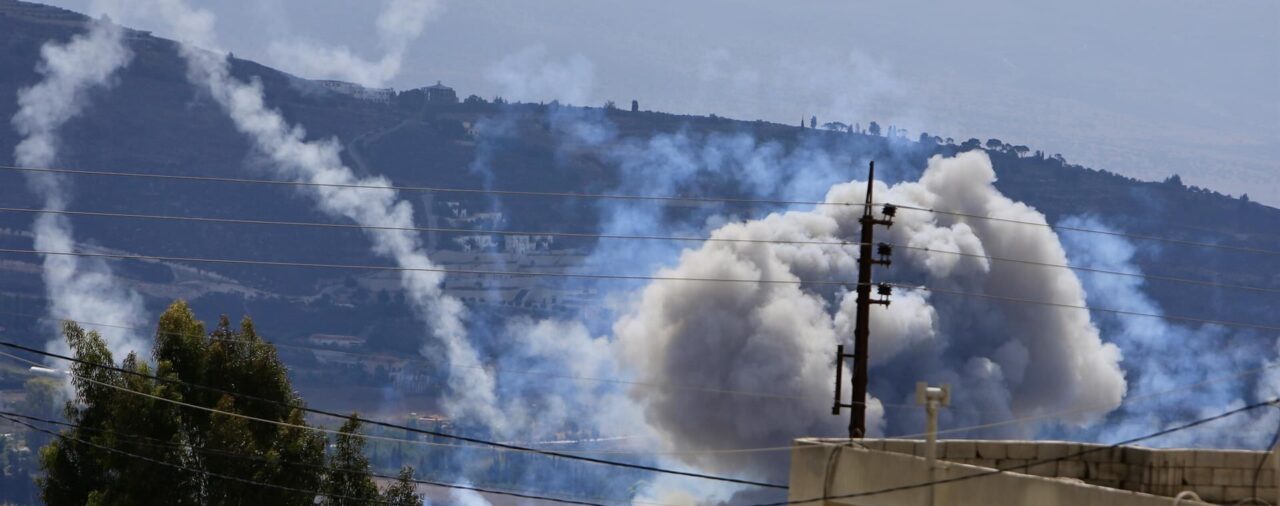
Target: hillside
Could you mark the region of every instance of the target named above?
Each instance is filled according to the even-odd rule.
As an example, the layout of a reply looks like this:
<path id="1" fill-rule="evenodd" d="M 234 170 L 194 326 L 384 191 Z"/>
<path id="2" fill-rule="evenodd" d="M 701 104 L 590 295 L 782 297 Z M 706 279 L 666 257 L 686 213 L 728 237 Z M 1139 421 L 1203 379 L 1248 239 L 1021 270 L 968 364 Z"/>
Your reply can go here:
<path id="1" fill-rule="evenodd" d="M 233 73 L 260 80 L 271 104 L 315 139 L 334 138 L 343 145 L 347 163 L 361 173 L 384 175 L 397 185 L 565 192 L 625 192 L 819 200 L 828 183 L 864 177 L 865 160 L 874 159 L 890 181 L 915 178 L 930 155 L 958 153 L 964 132 L 949 132 L 956 144 L 812 129 L 762 122 L 639 111 L 466 100 L 450 104 L 426 103 L 416 91 L 402 91 L 385 103 L 352 97 L 249 61 L 236 59 Z M 266 177 L 249 146 L 216 106 L 188 83 L 173 42 L 133 31 L 128 40 L 135 57 L 112 89 L 95 94 L 86 113 L 66 127 L 62 166 L 92 170 L 211 176 Z M 190 297 L 200 311 L 273 315 L 258 322 L 269 334 L 295 340 L 315 332 L 366 336 L 375 350 L 414 350 L 413 341 L 395 337 L 419 332 L 391 277 L 305 268 L 118 262 L 122 273 L 147 294 L 154 309 L 176 296 Z M 1171 181 L 1139 181 L 1071 164 L 1060 158 L 990 150 L 1003 192 L 1044 212 L 1052 222 L 1085 214 L 1125 233 L 1280 252 L 1280 210 Z M 150 255 L 378 265 L 360 231 L 95 218 L 74 218 L 79 239 L 103 248 Z M 300 221 L 329 221 L 304 198 L 288 188 L 224 183 L 194 183 L 128 178 L 77 177 L 74 210 Z M 765 167 L 782 186 L 761 185 L 710 170 L 691 177 L 648 173 L 670 186 L 638 186 L 629 180 L 637 169 L 620 162 L 616 153 L 661 136 L 683 139 L 691 153 L 727 138 L 747 139 L 784 155 L 819 151 L 840 162 L 828 181 L 795 181 L 782 165 Z M 603 206 L 592 200 L 464 194 L 414 193 L 417 223 L 595 233 L 605 229 Z M 82 30 L 82 15 L 10 0 L 0 0 L 0 98 L 0 117 L 13 117 L 18 90 L 35 82 L 40 45 L 51 38 L 63 40 Z M 1280 255 L 1250 254 L 1137 239 L 1139 267 L 1147 274 L 1280 289 Z M 493 281 L 468 278 L 449 283 L 476 311 L 537 312 L 578 310 L 592 303 L 581 288 L 522 278 Z M 1169 314 L 1280 325 L 1264 294 L 1150 281 L 1148 291 Z M 492 255 L 467 251 L 459 233 L 430 238 L 445 265 L 514 265 L 518 268 L 575 270 L 598 244 L 586 239 L 561 239 L 541 253 Z M 1 300 L 7 313 L 44 313 L 37 258 L 13 254 L 0 257 Z M 567 145 L 555 122 L 566 114 L 615 130 L 603 145 Z M 30 249 L 31 214 L 0 212 L 0 245 Z M 0 201 L 7 207 L 37 207 L 18 172 L 0 170 Z M 715 212 L 678 206 L 664 210 L 661 220 L 673 231 L 699 230 Z M 39 323 L 21 316 L 0 315 L 5 329 L 35 337 Z M 762 205 L 719 211 L 735 217 L 759 216 L 783 207 Z M 0 163 L 11 166 L 16 134 L 0 135 Z M 683 170 L 663 161 L 641 165 L 644 171 Z M 501 211 L 487 222 L 475 215 Z"/>

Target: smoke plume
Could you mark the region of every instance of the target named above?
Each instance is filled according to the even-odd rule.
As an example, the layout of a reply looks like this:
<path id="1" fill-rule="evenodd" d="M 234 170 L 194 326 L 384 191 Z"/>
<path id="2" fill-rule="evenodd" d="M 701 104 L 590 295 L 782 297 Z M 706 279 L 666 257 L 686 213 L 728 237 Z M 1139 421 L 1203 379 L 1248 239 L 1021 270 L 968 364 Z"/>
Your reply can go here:
<path id="1" fill-rule="evenodd" d="M 382 87 L 400 73 L 405 55 L 410 43 L 422 34 L 426 22 L 440 11 L 441 5 L 437 0 L 387 0 L 376 24 L 380 45 L 385 54 L 375 60 L 365 60 L 346 46 L 336 46 L 326 47 L 315 41 L 305 40 L 275 41 L 267 48 L 273 60 L 294 71 L 313 78 L 331 78 L 348 81 L 371 87 Z"/>
<path id="2" fill-rule="evenodd" d="M 256 150 L 268 160 L 270 169 L 283 178 L 311 183 L 368 186 L 391 186 L 391 181 L 381 177 L 358 178 L 339 158 L 340 146 L 335 140 L 308 140 L 302 127 L 289 124 L 279 112 L 265 105 L 261 83 L 244 81 L 232 76 L 226 53 L 208 50 L 197 46 L 218 48 L 212 28 L 212 15 L 205 11 L 192 9 L 180 0 L 156 0 L 160 8 L 155 10 L 176 32 L 187 36 L 179 51 L 188 64 L 188 78 L 215 100 L 231 118 L 236 128 L 250 138 Z M 460 301 L 443 293 L 441 272 L 419 270 L 402 272 L 401 281 L 408 298 L 455 367 L 450 368 L 449 385 L 453 396 L 447 400 L 446 409 L 455 417 L 477 421 L 493 427 L 502 427 L 503 419 L 496 410 L 493 378 L 482 368 L 476 366 L 480 360 L 467 338 L 464 322 L 466 311 Z M 335 218 L 350 220 L 360 225 L 398 228 L 403 230 L 372 230 L 368 233 L 375 253 L 393 260 L 400 267 L 410 269 L 438 269 L 426 254 L 419 235 L 406 230 L 415 227 L 411 205 L 390 189 L 375 190 L 327 186 L 309 186 L 303 190 L 321 211 Z M 434 345 L 423 346 L 424 356 L 435 356 Z M 388 22 L 388 26 L 404 32 L 405 28 Z"/>
<path id="3" fill-rule="evenodd" d="M 88 33 L 75 36 L 65 43 L 48 42 L 41 49 L 41 58 L 37 69 L 43 80 L 18 92 L 18 110 L 11 122 L 22 138 L 14 152 L 16 164 L 28 167 L 50 167 L 59 160 L 59 130 L 84 110 L 93 89 L 110 87 L 117 70 L 128 64 L 132 56 L 125 44 L 123 29 L 107 20 L 90 21 Z M 140 327 L 146 322 L 141 296 L 119 284 L 106 261 L 62 255 L 47 255 L 43 260 L 43 276 L 51 314 L 54 318 L 99 322 L 111 325 L 100 330 L 114 356 L 121 357 L 130 351 L 147 352 L 148 343 L 125 327 Z M 33 228 L 35 250 L 70 252 L 77 250 L 71 222 L 63 215 L 41 214 L 35 221 Z M 62 210 L 67 209 L 72 193 L 68 182 L 58 175 L 31 173 L 26 176 L 30 187 L 43 198 L 45 209 Z M 49 344 L 56 349 L 65 349 L 65 344 L 59 339 Z"/>
<path id="4" fill-rule="evenodd" d="M 644 289 L 637 304 L 614 325 L 621 362 L 633 368 L 641 381 L 662 381 L 795 396 L 768 408 L 727 398 L 698 399 L 651 389 L 632 393 L 642 404 L 646 419 L 672 448 L 697 449 L 783 445 L 798 434 L 840 435 L 843 423 L 827 414 L 831 398 L 813 394 L 832 391 L 835 344 L 850 344 L 853 293 L 818 285 L 656 282 Z M 959 425 L 1087 406 L 1117 407 L 1126 390 L 1118 348 L 1102 342 L 1097 328 L 1085 312 L 909 290 L 896 292 L 891 306 L 873 311 L 873 394 L 892 403 L 910 404 L 910 391 L 916 380 L 953 383 L 957 404 L 970 409 L 952 414 Z M 765 218 L 724 225 L 710 235 L 717 238 L 833 242 L 837 245 L 708 242 L 699 248 L 683 251 L 676 266 L 658 271 L 659 276 L 750 279 L 766 281 L 847 280 L 856 269 L 856 248 L 838 244 L 858 240 L 860 206 L 822 206 L 814 210 L 770 214 Z M 919 250 L 899 250 L 882 278 L 971 293 L 1077 305 L 1084 304 L 1084 290 L 1073 273 Z M 917 247 L 1064 264 L 1064 251 L 1052 229 L 903 210 L 884 241 Z M 984 152 L 969 152 L 953 158 L 932 157 L 920 181 L 876 186 L 877 200 L 918 207 L 951 209 L 970 214 L 1045 224 L 1044 215 L 1004 196 L 993 187 L 994 172 Z M 865 193 L 865 182 L 838 183 L 827 192 L 826 202 L 859 202 Z M 870 426 L 902 430 L 917 409 L 903 418 L 883 411 L 873 397 Z M 685 459 L 702 467 L 723 470 L 741 469 L 740 458 L 712 454 Z M 778 476 L 785 464 L 773 460 L 756 469 L 759 474 Z M 1083 414 L 1060 420 L 1075 426 L 1095 421 L 1098 415 Z"/>
<path id="5" fill-rule="evenodd" d="M 1222 410 L 1276 397 L 1280 389 L 1275 358 L 1275 346 L 1256 330 L 1239 330 L 1212 324 L 1191 325 L 1162 319 L 1100 313 L 1097 318 L 1106 335 L 1122 350 L 1132 402 L 1111 414 L 1095 431 L 1109 438 L 1125 439 L 1151 433 L 1183 421 L 1214 415 Z M 1204 431 L 1181 431 L 1152 443 L 1165 446 L 1197 446 L 1258 447 L 1266 443 L 1280 417 L 1271 409 L 1220 421 Z M 1085 272 L 1081 277 L 1088 291 L 1088 301 L 1092 306 L 1160 316 L 1166 313 L 1146 292 L 1151 289 L 1143 278 Z M 1073 263 L 1110 271 L 1139 272 L 1133 260 L 1139 249 L 1121 236 L 1068 232 L 1062 235 Z M 1094 217 L 1070 217 L 1061 222 L 1064 227 L 1115 231 Z M 1205 298 L 1213 297 L 1209 287 L 1186 287 L 1203 292 Z M 1248 373 L 1262 369 L 1261 375 Z"/>
<path id="6" fill-rule="evenodd" d="M 549 61 L 546 47 L 534 46 L 505 57 L 485 71 L 487 79 L 498 86 L 500 96 L 512 102 L 537 102 L 547 100 L 558 100 L 566 103 L 582 105 L 590 101 L 594 77 L 592 62 L 580 55 L 576 55 L 564 62 Z"/>

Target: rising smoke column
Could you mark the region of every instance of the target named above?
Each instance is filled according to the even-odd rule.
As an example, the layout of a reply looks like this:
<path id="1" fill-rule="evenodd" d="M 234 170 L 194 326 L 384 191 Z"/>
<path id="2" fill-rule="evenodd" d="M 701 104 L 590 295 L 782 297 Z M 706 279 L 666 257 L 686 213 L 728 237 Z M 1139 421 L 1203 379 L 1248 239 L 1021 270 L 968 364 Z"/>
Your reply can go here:
<path id="1" fill-rule="evenodd" d="M 795 396 L 790 403 L 759 405 L 729 398 L 696 398 L 655 390 L 634 390 L 631 395 L 642 403 L 646 419 L 671 447 L 689 450 L 783 445 L 800 434 L 836 436 L 843 432 L 843 418 L 829 416 L 835 345 L 850 342 L 854 294 L 817 285 L 655 282 L 644 289 L 636 305 L 614 325 L 620 362 L 633 368 L 638 379 Z M 873 311 L 872 393 L 890 403 L 909 404 L 915 380 L 948 381 L 955 387 L 955 424 L 997 420 L 1083 406 L 1116 407 L 1126 391 L 1117 347 L 1103 343 L 1088 313 L 900 289 L 891 306 Z M 1080 281 L 1070 272 L 932 252 L 899 249 L 885 278 L 953 290 L 1079 305 L 1085 301 Z M 684 250 L 676 266 L 658 271 L 659 276 L 729 278 L 782 281 L 850 279 L 856 268 L 856 249 L 842 245 L 707 242 L 701 248 Z M 884 240 L 918 247 L 1065 264 L 1065 253 L 1052 229 L 903 210 Z M 920 180 L 888 186 L 877 182 L 877 199 L 916 207 L 950 209 L 969 214 L 1044 223 L 1043 214 L 1005 197 L 993 187 L 994 172 L 984 152 L 970 152 L 951 158 L 933 157 Z M 859 206 L 821 206 L 814 210 L 772 214 L 764 218 L 725 225 L 711 234 L 721 238 L 838 242 L 858 240 Z M 881 410 L 873 398 L 871 427 L 913 432 L 912 416 Z M 708 454 L 684 457 L 700 467 L 725 471 L 744 468 L 737 455 Z M 831 187 L 826 202 L 858 202 L 865 193 L 865 182 L 850 182 Z M 750 472 L 782 478 L 785 458 L 751 463 Z M 1070 424 L 1092 423 L 1099 415 L 1084 414 L 1059 421 Z"/>
<path id="2" fill-rule="evenodd" d="M 88 33 L 75 36 L 66 43 L 49 42 L 43 46 L 37 70 L 44 77 L 40 82 L 18 92 L 18 110 L 11 123 L 23 138 L 15 148 L 14 158 L 18 165 L 28 167 L 49 167 L 58 162 L 61 126 L 84 111 L 92 89 L 109 87 L 117 71 L 129 63 L 132 55 L 124 43 L 123 28 L 106 20 L 90 21 Z M 142 327 L 145 321 L 143 301 L 137 293 L 122 286 L 103 260 L 48 254 L 43 261 L 43 276 L 53 318 L 98 322 L 112 325 L 99 329 L 114 356 L 122 357 L 130 351 L 147 352 L 148 344 L 125 327 Z M 71 222 L 63 215 L 41 214 L 36 219 L 33 227 L 35 250 L 69 252 L 76 250 Z M 31 173 L 27 175 L 29 186 L 44 199 L 45 209 L 65 210 L 71 197 L 70 184 L 59 175 Z M 59 339 L 49 345 L 63 350 L 66 345 Z"/>
<path id="3" fill-rule="evenodd" d="M 310 77 L 333 78 L 352 82 L 371 87 L 380 87 L 399 74 L 408 45 L 422 34 L 426 22 L 440 10 L 440 2 L 433 0 L 387 0 L 376 24 L 380 45 L 385 52 L 379 59 L 371 61 L 363 59 L 346 46 L 324 47 L 313 41 L 294 40 L 273 42 L 267 49 L 274 60 L 295 71 Z"/>
<path id="4" fill-rule="evenodd" d="M 213 28 L 214 17 L 207 11 L 193 9 L 180 0 L 154 0 L 151 11 L 185 39 L 179 50 L 187 63 L 189 79 L 212 97 L 232 119 L 237 129 L 249 137 L 257 150 L 270 160 L 270 169 L 286 179 L 321 184 L 372 186 L 391 186 L 391 181 L 381 177 L 359 178 L 340 161 L 338 142 L 331 140 L 307 140 L 305 131 L 299 126 L 289 124 L 279 112 L 266 106 L 260 83 L 243 81 L 231 75 L 227 53 L 217 49 Z M 451 364 L 449 382 L 453 396 L 445 400 L 446 408 L 453 417 L 477 421 L 499 430 L 505 421 L 496 409 L 493 378 L 482 368 L 476 352 L 468 340 L 464 323 L 466 312 L 461 302 L 442 291 L 443 272 L 403 271 L 401 281 L 413 306 L 428 326 L 429 332 L 442 344 Z M 320 210 L 336 218 L 348 219 L 360 225 L 409 229 L 415 227 L 411 205 L 390 189 L 376 190 L 326 186 L 309 186 L 304 189 Z M 368 231 L 375 253 L 393 260 L 400 267 L 414 269 L 437 269 L 424 250 L 420 237 L 410 231 L 381 229 Z M 424 355 L 436 355 L 425 344 Z"/>
<path id="5" fill-rule="evenodd" d="M 1131 403 L 1114 412 L 1096 431 L 1107 439 L 1125 439 L 1155 432 L 1186 420 L 1210 416 L 1227 409 L 1276 397 L 1279 391 L 1275 336 L 1252 330 L 1242 330 L 1211 324 L 1194 325 L 1164 319 L 1099 313 L 1097 317 L 1106 334 L 1124 353 Z M 1280 419 L 1273 408 L 1230 418 L 1204 429 L 1178 432 L 1150 443 L 1165 446 L 1261 447 L 1267 443 Z M 1165 312 L 1147 292 L 1153 289 L 1143 278 L 1090 272 L 1082 274 L 1091 306 L 1162 316 Z M 1073 264 L 1117 272 L 1140 272 L 1133 260 L 1139 249 L 1121 236 L 1064 231 L 1063 240 Z M 1107 231 L 1115 231 L 1095 217 L 1069 217 L 1059 224 L 1065 227 Z M 1211 287 L 1182 285 L 1178 287 L 1212 297 Z M 1251 373 L 1262 368 L 1273 368 L 1258 374 Z"/>

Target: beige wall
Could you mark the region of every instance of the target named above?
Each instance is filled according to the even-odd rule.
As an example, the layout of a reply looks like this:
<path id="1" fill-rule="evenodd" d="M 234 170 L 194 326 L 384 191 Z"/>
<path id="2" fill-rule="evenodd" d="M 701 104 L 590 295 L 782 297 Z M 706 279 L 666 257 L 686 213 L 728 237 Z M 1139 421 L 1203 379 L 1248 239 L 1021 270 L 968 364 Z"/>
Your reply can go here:
<path id="1" fill-rule="evenodd" d="M 886 489 L 892 487 L 929 482 L 928 470 L 924 458 L 914 455 L 915 445 L 905 446 L 901 443 L 883 442 L 910 451 L 900 452 L 854 447 L 839 447 L 808 439 L 798 440 L 792 454 L 789 500 L 804 500 Z M 1046 477 L 1012 473 L 999 473 L 936 486 L 936 504 L 950 506 L 1021 505 L 1065 506 L 1084 505 L 1166 506 L 1172 503 L 1171 497 L 1087 484 L 1079 479 Z M 928 504 L 928 488 L 917 489 L 853 498 L 827 500 L 825 504 L 880 506 L 922 506 Z M 939 461 L 938 479 L 942 480 L 985 473 L 992 469 L 962 463 Z M 1036 442 L 1019 442 L 1033 446 Z"/>

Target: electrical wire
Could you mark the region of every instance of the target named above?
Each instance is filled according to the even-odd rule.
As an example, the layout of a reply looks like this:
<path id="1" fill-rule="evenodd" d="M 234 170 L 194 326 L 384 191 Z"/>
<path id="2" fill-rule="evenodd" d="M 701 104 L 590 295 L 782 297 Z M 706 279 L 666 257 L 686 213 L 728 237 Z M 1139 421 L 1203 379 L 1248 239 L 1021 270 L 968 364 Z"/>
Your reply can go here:
<path id="1" fill-rule="evenodd" d="M 798 285 L 856 286 L 858 283 L 830 280 L 745 279 L 739 278 L 707 278 L 662 276 L 623 275 L 475 270 L 432 268 L 415 268 L 380 265 L 337 264 L 247 260 L 82 252 L 61 252 L 25 249 L 0 248 L 0 253 L 13 253 L 43 255 L 56 255 L 123 259 L 232 264 L 385 271 L 422 271 L 452 274 L 493 275 L 517 277 L 559 277 L 622 280 L 673 281 L 700 282 L 777 284 Z M 968 296 L 1008 302 L 1111 313 L 1121 315 L 1154 318 L 1176 321 L 1271 331 L 1280 331 L 1280 326 L 1265 325 L 1225 320 L 1219 320 L 1132 311 L 1036 300 L 990 294 L 952 290 L 918 285 L 889 282 L 875 284 L 953 295 Z"/>
<path id="2" fill-rule="evenodd" d="M 636 195 L 595 193 L 559 192 L 419 186 L 403 186 L 307 182 L 212 176 L 202 176 L 84 170 L 60 168 L 43 168 L 0 165 L 0 170 L 86 176 L 125 177 L 200 182 L 210 182 L 248 184 L 260 184 L 277 186 L 322 187 L 415 192 L 480 194 L 493 195 L 593 199 L 711 204 L 768 205 L 801 205 L 863 207 L 864 203 L 844 203 L 819 201 L 717 197 Z"/>
<path id="3" fill-rule="evenodd" d="M 576 232 L 512 230 L 494 230 L 436 227 L 405 227 L 334 223 L 285 221 L 145 214 L 0 207 L 0 212 L 6 212 L 113 218 L 224 224 L 306 227 L 333 229 L 454 233 L 494 235 L 545 236 L 590 239 L 623 240 L 643 240 L 685 242 L 738 243 L 784 245 L 808 245 L 850 247 L 864 245 L 858 242 L 827 240 L 802 240 L 646 235 L 604 234 Z M 1270 293 L 1280 293 L 1280 288 L 1261 287 L 1148 274 L 1004 257 L 884 242 L 876 244 L 885 244 L 895 248 L 1021 264 L 1066 269 L 1101 274 L 1130 277 L 1219 288 Z"/>
<path id="4" fill-rule="evenodd" d="M 1234 246 L 1212 243 L 1122 232 L 1052 224 L 1031 221 L 997 217 L 899 204 L 894 204 L 897 208 L 910 211 L 927 212 L 937 214 L 1015 224 L 1050 228 L 1055 230 L 1087 233 L 1120 237 L 1132 239 L 1163 242 L 1182 245 L 1260 254 L 1275 256 L 1280 256 L 1280 251 L 1257 248 Z"/>
<path id="5" fill-rule="evenodd" d="M 849 282 L 829 280 L 753 279 L 733 278 L 713 278 L 631 275 L 591 274 L 577 273 L 504 271 L 487 270 L 408 267 L 397 266 L 268 261 L 236 259 L 185 257 L 107 253 L 50 251 L 27 249 L 0 248 L 0 253 L 8 253 L 126 259 L 242 265 L 253 265 L 337 269 L 407 272 L 435 272 L 445 274 L 483 275 L 517 277 L 555 277 L 636 281 L 677 281 L 764 284 L 851 286 Z"/>
<path id="6" fill-rule="evenodd" d="M 657 383 L 609 378 L 590 377 L 543 371 L 510 369 L 488 364 L 464 365 L 452 363 L 451 367 L 457 367 L 523 375 L 540 376 L 581 381 L 624 385 L 663 390 L 667 389 L 714 394 L 736 395 L 761 399 L 788 400 L 811 400 L 817 396 L 800 396 L 738 390 L 723 389 L 693 385 L 666 383 Z M 180 334 L 175 333 L 166 335 L 182 337 L 196 337 L 233 344 L 244 344 L 303 350 L 316 352 L 340 354 L 358 357 L 385 358 L 380 355 L 274 342 L 241 340 L 220 338 L 197 334 Z M 78 320 L 4 311 L 0 311 L 0 315 L 10 315 L 45 321 L 72 322 L 84 327 L 102 327 L 147 332 L 152 329 L 139 327 Z M 904 409 L 917 409 L 918 406 L 907 404 L 887 404 L 883 406 Z M 421 363 L 431 363 L 424 359 L 400 358 L 406 362 Z"/>
<path id="7" fill-rule="evenodd" d="M 1110 451 L 1120 447 L 1182 431 L 1280 402 L 1280 399 L 1272 399 L 1234 409 L 1212 416 L 1195 420 L 1142 436 L 1135 437 L 1105 446 L 1091 448 L 1075 452 L 1059 457 L 1039 460 L 1013 466 L 1003 467 L 968 475 L 945 479 L 928 481 L 920 483 L 883 488 L 864 492 L 836 495 L 827 495 L 808 499 L 790 500 L 782 502 L 754 504 L 749 506 L 783 506 L 841 499 L 849 499 L 873 496 L 969 480 L 1071 459 L 1102 451 Z M 834 446 L 836 451 L 840 451 L 841 446 L 823 443 L 829 448 Z"/>
<path id="8" fill-rule="evenodd" d="M 287 465 L 314 469 L 322 471 L 337 471 L 350 474 L 366 474 L 374 478 L 399 481 L 401 477 L 371 472 L 365 473 L 351 469 L 339 468 L 335 469 L 322 465 L 297 462 L 285 462 L 236 452 L 203 447 L 197 448 L 193 445 L 177 443 L 143 435 L 123 433 L 112 430 L 91 427 L 19 413 L 0 410 L 0 414 L 46 424 L 111 435 L 137 441 L 149 441 L 149 443 L 138 443 L 146 446 L 162 448 L 182 448 L 213 455 L 219 455 L 248 461 L 281 463 Z M 552 497 L 533 495 L 520 491 L 490 487 L 480 487 L 413 478 L 404 480 L 416 484 L 447 488 L 453 488 L 530 499 L 534 499 L 575 504 L 593 504 L 580 501 L 608 501 L 626 504 L 643 504 L 657 506 L 677 506 L 667 503 L 633 500 L 621 501 L 607 498 L 566 496 Z M 353 437 L 360 435 L 352 432 Z"/>
<path id="9" fill-rule="evenodd" d="M 480 445 L 591 463 L 638 470 L 776 489 L 787 489 L 785 485 L 691 472 L 646 465 L 607 460 L 563 452 L 552 451 L 509 444 L 472 437 L 406 426 L 369 418 L 366 423 L 377 426 L 444 438 Z M 181 385 L 237 398 L 266 403 L 339 419 L 347 419 L 346 415 L 325 410 L 297 405 L 174 379 L 160 377 L 110 365 L 100 364 L 77 358 L 44 351 L 8 341 L 0 340 L 0 345 L 46 357 L 67 361 L 100 369 L 108 370 L 170 384 Z"/>
<path id="10" fill-rule="evenodd" d="M 1254 369 L 1210 378 L 1195 383 L 1183 384 L 1164 390 L 1128 397 L 1119 406 L 1103 405 L 1087 406 L 969 426 L 957 427 L 940 430 L 935 434 L 947 434 L 973 431 L 1091 412 L 1109 411 L 1149 399 L 1186 392 L 1199 387 L 1254 375 L 1278 368 L 1280 363 Z M 758 453 L 789 451 L 820 448 L 816 446 L 787 446 L 722 449 L 649 451 L 617 450 L 595 450 L 565 451 L 565 453 L 606 455 L 664 455 L 668 456 L 691 455 Z M 195 409 L 277 425 L 306 430 L 312 430 L 333 434 L 338 432 L 328 429 L 297 425 L 243 415 L 185 403 L 96 381 L 86 376 L 85 380 L 111 388 Z M 366 438 L 385 441 L 455 448 L 478 448 L 473 446 L 394 438 L 369 435 L 361 435 Z M 7 356 L 34 366 L 42 364 L 0 351 L 0 356 Z M 926 433 L 890 436 L 891 439 L 910 439 L 924 437 Z"/>
<path id="11" fill-rule="evenodd" d="M 363 502 L 364 499 L 349 496 L 325 494 L 321 492 L 280 485 L 195 469 L 178 464 L 163 461 L 113 448 L 45 429 L 0 413 L 0 417 L 33 430 L 67 441 L 71 441 L 130 458 L 189 472 L 200 473 L 213 478 L 276 489 L 307 494 L 313 497 L 324 496 Z M 382 504 L 393 505 L 396 503 L 379 499 L 371 499 L 370 501 Z M 604 506 L 592 504 L 591 506 Z"/>
<path id="12" fill-rule="evenodd" d="M 668 196 L 654 196 L 508 190 L 495 190 L 414 186 L 390 186 L 318 183 L 209 176 L 196 176 L 84 170 L 57 168 L 41 168 L 0 165 L 1 170 L 64 174 L 68 175 L 141 178 L 203 182 L 218 182 L 294 186 L 337 187 L 405 191 L 438 192 L 595 199 L 617 199 L 622 200 L 746 204 L 797 205 L 863 207 L 865 203 L 849 203 L 818 201 Z M 980 215 L 957 211 L 896 204 L 899 209 L 1018 224 L 1051 228 L 1057 230 L 1091 233 L 1199 247 L 1280 256 L 1280 251 L 1177 239 L 1164 237 L 1050 224 L 1030 221 Z M 882 206 L 886 204 L 876 203 L 871 206 Z"/>
<path id="13" fill-rule="evenodd" d="M 1265 325 L 1252 323 L 1158 314 L 1116 309 L 1043 301 L 1014 297 L 929 287 L 928 286 L 897 283 L 880 283 L 898 288 L 919 290 L 950 295 L 977 297 L 1006 302 L 1047 306 L 1060 308 L 1102 312 L 1126 316 L 1146 317 L 1185 322 L 1272 331 L 1280 331 L 1280 326 Z"/>
<path id="14" fill-rule="evenodd" d="M 394 505 L 396 503 L 380 499 L 363 499 L 349 496 L 329 494 L 325 493 L 253 480 L 201 470 L 159 460 L 69 436 L 24 422 L 9 412 L 0 411 L 0 417 L 42 433 L 67 441 L 72 441 L 113 453 L 148 462 L 204 475 L 210 477 L 253 485 L 308 494 L 312 496 L 320 496 L 351 500 L 357 503 L 374 502 L 382 504 Z M 586 506 L 607 506 L 598 503 L 515 492 L 456 484 L 423 480 L 411 479 L 410 482 L 446 488 L 467 490 L 484 493 L 568 504 L 576 504 Z M 369 476 L 392 479 L 399 478 L 370 473 Z"/>

